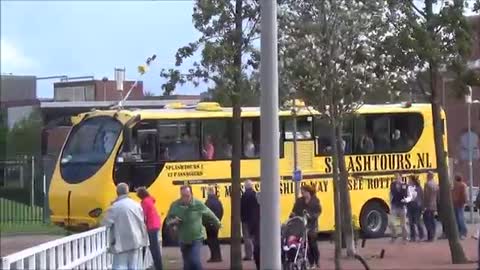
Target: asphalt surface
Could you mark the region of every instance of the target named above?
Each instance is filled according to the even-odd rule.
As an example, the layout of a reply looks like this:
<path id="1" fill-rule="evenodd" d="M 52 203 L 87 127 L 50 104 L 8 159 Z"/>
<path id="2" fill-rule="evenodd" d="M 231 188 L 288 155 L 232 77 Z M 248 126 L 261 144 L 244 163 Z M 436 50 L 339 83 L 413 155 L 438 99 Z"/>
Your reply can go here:
<path id="1" fill-rule="evenodd" d="M 5 256 L 22 250 L 31 247 L 50 241 L 63 237 L 62 235 L 19 235 L 15 236 L 0 236 L 0 256 Z"/>

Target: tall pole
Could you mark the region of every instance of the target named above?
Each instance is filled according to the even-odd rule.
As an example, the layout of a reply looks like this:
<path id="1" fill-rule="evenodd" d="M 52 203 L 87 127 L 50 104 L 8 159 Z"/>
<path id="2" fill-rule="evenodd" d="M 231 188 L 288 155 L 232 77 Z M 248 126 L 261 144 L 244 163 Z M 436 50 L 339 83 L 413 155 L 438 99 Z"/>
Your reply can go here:
<path id="1" fill-rule="evenodd" d="M 277 19 L 276 0 L 261 0 L 261 63 L 260 67 L 261 83 L 261 114 L 260 119 L 263 132 L 261 132 L 261 184 L 260 207 L 261 216 L 260 227 L 260 268 L 263 270 L 274 270 L 281 269 L 280 244 L 280 206 L 279 157 L 279 127 L 278 104 L 278 71 L 277 48 Z"/>
<path id="2" fill-rule="evenodd" d="M 467 107 L 467 114 L 468 136 L 467 140 L 468 146 L 468 156 L 469 178 L 469 199 L 470 223 L 473 224 L 474 211 L 473 202 L 473 153 L 474 147 L 472 146 L 471 137 L 471 116 L 472 94 L 472 90 L 470 86 L 468 86 L 468 95 L 466 99 Z"/>
<path id="3" fill-rule="evenodd" d="M 33 208 L 34 204 L 34 196 L 35 190 L 34 186 L 35 182 L 35 158 L 33 155 L 31 158 L 31 205 Z"/>
<path id="4" fill-rule="evenodd" d="M 296 97 L 296 93 L 294 89 L 293 92 L 293 100 L 292 104 L 293 120 L 293 149 L 294 155 L 293 160 L 294 174 L 298 169 L 298 156 L 297 135 L 297 118 Z M 299 197 L 300 189 L 300 184 L 299 179 L 293 179 L 296 181 L 294 182 L 295 188 L 295 200 Z"/>

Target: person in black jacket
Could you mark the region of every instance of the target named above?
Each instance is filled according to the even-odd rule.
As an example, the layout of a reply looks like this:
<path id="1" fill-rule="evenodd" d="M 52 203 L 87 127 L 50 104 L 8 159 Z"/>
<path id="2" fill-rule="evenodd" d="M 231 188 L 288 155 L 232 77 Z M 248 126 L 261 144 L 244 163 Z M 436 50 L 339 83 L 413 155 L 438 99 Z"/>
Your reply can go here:
<path id="1" fill-rule="evenodd" d="M 256 192 L 253 189 L 253 185 L 251 180 L 247 180 L 244 184 L 245 188 L 245 192 L 243 194 L 241 198 L 241 213 L 242 231 L 244 243 L 244 260 L 248 261 L 252 259 L 253 248 L 252 237 L 250 234 L 250 229 L 247 225 L 255 218 L 254 214 L 252 210 L 258 204 L 256 196 Z"/>
<path id="2" fill-rule="evenodd" d="M 247 228 L 248 226 L 249 231 L 253 244 L 253 256 L 256 267 L 257 270 L 260 270 L 260 206 L 258 202 L 258 198 L 260 195 L 260 193 L 256 193 L 255 203 L 252 204 L 250 209 L 249 210 L 251 213 L 250 219 L 248 219 Z"/>
<path id="3" fill-rule="evenodd" d="M 392 182 L 390 186 L 390 210 L 389 225 L 391 232 L 392 237 L 390 242 L 394 242 L 398 236 L 395 222 L 399 219 L 401 224 L 402 234 L 403 241 L 406 242 L 408 238 L 407 232 L 406 219 L 406 215 L 407 213 L 406 208 L 406 204 L 404 200 L 408 195 L 408 188 L 406 184 L 402 182 L 402 177 L 400 173 L 395 173 L 395 178 Z"/>
<path id="4" fill-rule="evenodd" d="M 218 236 L 219 228 L 215 224 L 211 224 L 207 222 L 205 225 L 206 230 L 207 238 L 206 242 L 210 249 L 211 257 L 207 262 L 221 262 L 222 258 Z M 223 207 L 221 203 L 216 195 L 216 191 L 214 187 L 208 187 L 208 196 L 205 204 L 217 217 L 221 221 L 223 214 Z"/>
<path id="5" fill-rule="evenodd" d="M 318 219 L 321 213 L 321 207 L 319 199 L 316 195 L 315 188 L 307 185 L 301 187 L 302 196 L 296 200 L 292 212 L 291 216 L 303 216 L 305 210 L 308 215 L 307 219 L 308 237 L 308 248 L 307 255 L 310 265 L 313 266 L 314 264 L 319 268 L 319 259 L 320 255 L 317 243 L 318 225 Z"/>

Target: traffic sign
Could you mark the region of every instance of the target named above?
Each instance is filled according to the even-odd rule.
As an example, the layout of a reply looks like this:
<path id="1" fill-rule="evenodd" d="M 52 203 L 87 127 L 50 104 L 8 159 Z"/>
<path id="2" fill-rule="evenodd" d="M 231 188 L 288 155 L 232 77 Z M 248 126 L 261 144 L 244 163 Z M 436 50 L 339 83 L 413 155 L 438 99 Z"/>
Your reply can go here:
<path id="1" fill-rule="evenodd" d="M 295 170 L 293 173 L 293 181 L 298 182 L 300 182 L 302 179 L 302 174 L 301 170 Z"/>

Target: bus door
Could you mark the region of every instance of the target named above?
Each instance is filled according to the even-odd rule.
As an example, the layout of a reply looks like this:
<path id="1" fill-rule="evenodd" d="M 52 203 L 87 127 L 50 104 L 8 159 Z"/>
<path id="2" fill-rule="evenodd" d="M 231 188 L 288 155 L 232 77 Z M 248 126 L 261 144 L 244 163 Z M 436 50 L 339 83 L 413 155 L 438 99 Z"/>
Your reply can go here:
<path id="1" fill-rule="evenodd" d="M 116 160 L 114 175 L 114 179 L 115 183 L 124 182 L 129 184 L 131 192 L 141 186 L 150 186 L 155 180 L 163 167 L 159 157 L 159 137 L 156 122 L 152 121 L 140 121 L 132 127 L 127 127 L 124 131 L 124 138 L 123 143 Z"/>

